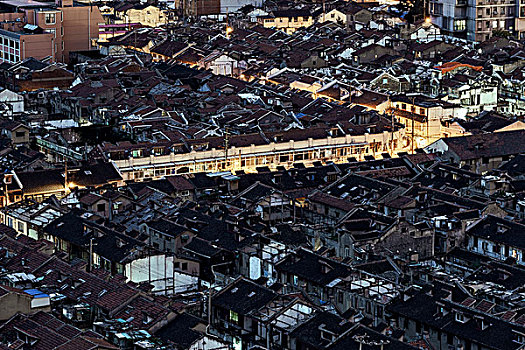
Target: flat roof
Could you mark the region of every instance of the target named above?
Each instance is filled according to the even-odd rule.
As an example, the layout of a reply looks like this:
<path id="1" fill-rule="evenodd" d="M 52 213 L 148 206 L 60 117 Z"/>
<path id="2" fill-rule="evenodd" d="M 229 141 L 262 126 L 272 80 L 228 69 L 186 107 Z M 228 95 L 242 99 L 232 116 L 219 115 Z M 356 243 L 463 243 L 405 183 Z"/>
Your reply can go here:
<path id="1" fill-rule="evenodd" d="M 0 35 L 10 37 L 15 39 L 19 39 L 22 33 L 9 31 L 8 30 L 0 29 Z"/>
<path id="2" fill-rule="evenodd" d="M 48 2 L 43 2 L 32 0 L 0 0 L 0 3 L 12 6 L 22 7 L 27 6 L 50 7 L 50 3 Z M 54 5 L 54 3 L 51 4 Z"/>

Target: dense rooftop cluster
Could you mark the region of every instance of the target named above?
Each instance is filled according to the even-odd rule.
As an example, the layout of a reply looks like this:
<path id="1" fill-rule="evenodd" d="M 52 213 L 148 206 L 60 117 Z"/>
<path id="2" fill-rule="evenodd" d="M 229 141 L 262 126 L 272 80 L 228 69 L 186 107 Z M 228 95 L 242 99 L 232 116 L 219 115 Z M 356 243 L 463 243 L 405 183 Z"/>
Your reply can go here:
<path id="1" fill-rule="evenodd" d="M 407 349 L 517 350 L 525 348 L 525 116 L 524 91 L 525 48 L 518 29 L 494 27 L 490 32 L 484 22 L 473 28 L 455 14 L 453 29 L 439 10 L 440 1 L 430 1 L 430 9 L 392 1 L 262 2 L 258 1 L 102 2 L 95 3 L 0 0 L 0 54 L 0 85 L 0 349 L 192 349 L 342 350 Z M 62 48 L 49 57 L 29 45 L 35 57 L 21 56 L 19 44 L 54 34 L 62 38 Z M 78 31 L 92 39 L 87 50 L 68 32 L 73 17 L 80 23 L 88 12 L 104 20 L 95 34 L 91 25 Z"/>

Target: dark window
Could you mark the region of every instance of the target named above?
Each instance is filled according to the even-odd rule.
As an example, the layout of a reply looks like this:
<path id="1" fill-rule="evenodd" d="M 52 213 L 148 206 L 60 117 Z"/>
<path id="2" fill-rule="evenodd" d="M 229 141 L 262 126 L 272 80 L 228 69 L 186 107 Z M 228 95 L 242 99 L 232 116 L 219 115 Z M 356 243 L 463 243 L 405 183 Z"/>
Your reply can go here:
<path id="1" fill-rule="evenodd" d="M 105 211 L 105 203 L 99 203 L 101 204 L 97 204 L 97 212 L 101 212 Z"/>
<path id="2" fill-rule="evenodd" d="M 56 22 L 56 18 L 55 13 L 46 13 L 45 16 L 45 24 L 55 24 Z"/>

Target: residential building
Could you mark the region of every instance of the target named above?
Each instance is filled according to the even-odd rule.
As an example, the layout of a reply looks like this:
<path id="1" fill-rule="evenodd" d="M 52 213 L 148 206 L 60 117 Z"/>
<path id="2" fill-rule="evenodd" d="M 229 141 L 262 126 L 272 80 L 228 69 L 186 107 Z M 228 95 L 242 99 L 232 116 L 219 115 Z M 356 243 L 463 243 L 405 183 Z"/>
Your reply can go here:
<path id="1" fill-rule="evenodd" d="M 525 152 L 524 148 L 519 140 L 525 135 L 525 131 L 519 130 L 514 131 L 510 131 L 449 138 L 438 140 L 426 147 L 425 151 L 441 154 L 441 157 L 461 166 L 469 168 L 470 170 L 481 174 L 496 168 L 513 157 L 521 153 Z"/>
<path id="2" fill-rule="evenodd" d="M 500 30 L 512 33 L 519 31 L 517 27 L 518 23 L 520 23 L 518 13 L 519 6 L 515 0 L 496 1 L 472 0 L 446 0 L 444 1 L 430 1 L 430 13 L 432 22 L 440 27 L 444 35 L 461 38 L 470 41 L 481 42 L 487 40 L 492 37 L 494 31 Z"/>
<path id="3" fill-rule="evenodd" d="M 314 22 L 314 18 L 312 14 L 307 10 L 276 10 L 278 11 L 273 11 L 267 16 L 262 16 L 257 18 L 257 21 L 266 28 L 274 28 L 278 30 L 282 30 L 288 34 L 292 34 L 298 29 L 303 27 L 307 27 L 311 26 Z"/>
<path id="4" fill-rule="evenodd" d="M 3 61 L 14 63 L 32 57 L 39 59 L 50 56 L 57 62 L 69 62 L 69 52 L 74 51 L 90 50 L 98 39 L 99 31 L 98 25 L 105 23 L 97 6 L 83 5 L 69 0 L 57 0 L 56 3 L 39 2 L 35 1 L 30 3 L 13 1 L 0 3 L 4 13 L 23 13 L 23 30 L 44 33 L 42 34 L 27 34 L 21 33 L 19 28 L 15 27 L 16 23 L 9 27 L 5 27 L 0 34 L 4 36 L 4 46 L 12 49 L 7 57 L 2 57 Z M 33 53 L 28 54 L 29 50 Z"/>

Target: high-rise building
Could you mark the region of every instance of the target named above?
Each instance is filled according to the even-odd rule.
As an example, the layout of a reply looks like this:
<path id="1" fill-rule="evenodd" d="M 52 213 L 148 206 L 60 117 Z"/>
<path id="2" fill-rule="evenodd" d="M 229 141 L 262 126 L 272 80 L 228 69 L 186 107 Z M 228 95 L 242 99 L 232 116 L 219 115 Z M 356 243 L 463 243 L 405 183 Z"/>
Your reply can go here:
<path id="1" fill-rule="evenodd" d="M 480 42 L 488 39 L 493 35 L 494 31 L 506 31 L 510 33 L 514 33 L 519 31 L 517 25 L 519 21 L 518 2 L 523 0 L 430 0 L 430 13 L 432 22 L 441 27 L 443 34 L 464 39 L 471 41 Z M 523 7 L 523 16 L 525 20 L 525 3 L 519 8 Z M 525 31 L 525 22 L 522 26 Z"/>
<path id="2" fill-rule="evenodd" d="M 11 38 L 8 44 L 13 44 L 14 51 L 9 51 L 9 57 L 2 57 L 2 61 L 16 62 L 28 57 L 42 58 L 48 56 L 52 56 L 52 61 L 68 62 L 70 51 L 77 51 L 90 50 L 98 39 L 99 27 L 104 21 L 97 6 L 93 6 L 74 3 L 70 0 L 57 0 L 53 2 L 43 2 L 31 0 L 0 0 L 0 24 L 3 29 L 0 36 Z M 9 50 L 13 47 L 7 46 Z"/>

